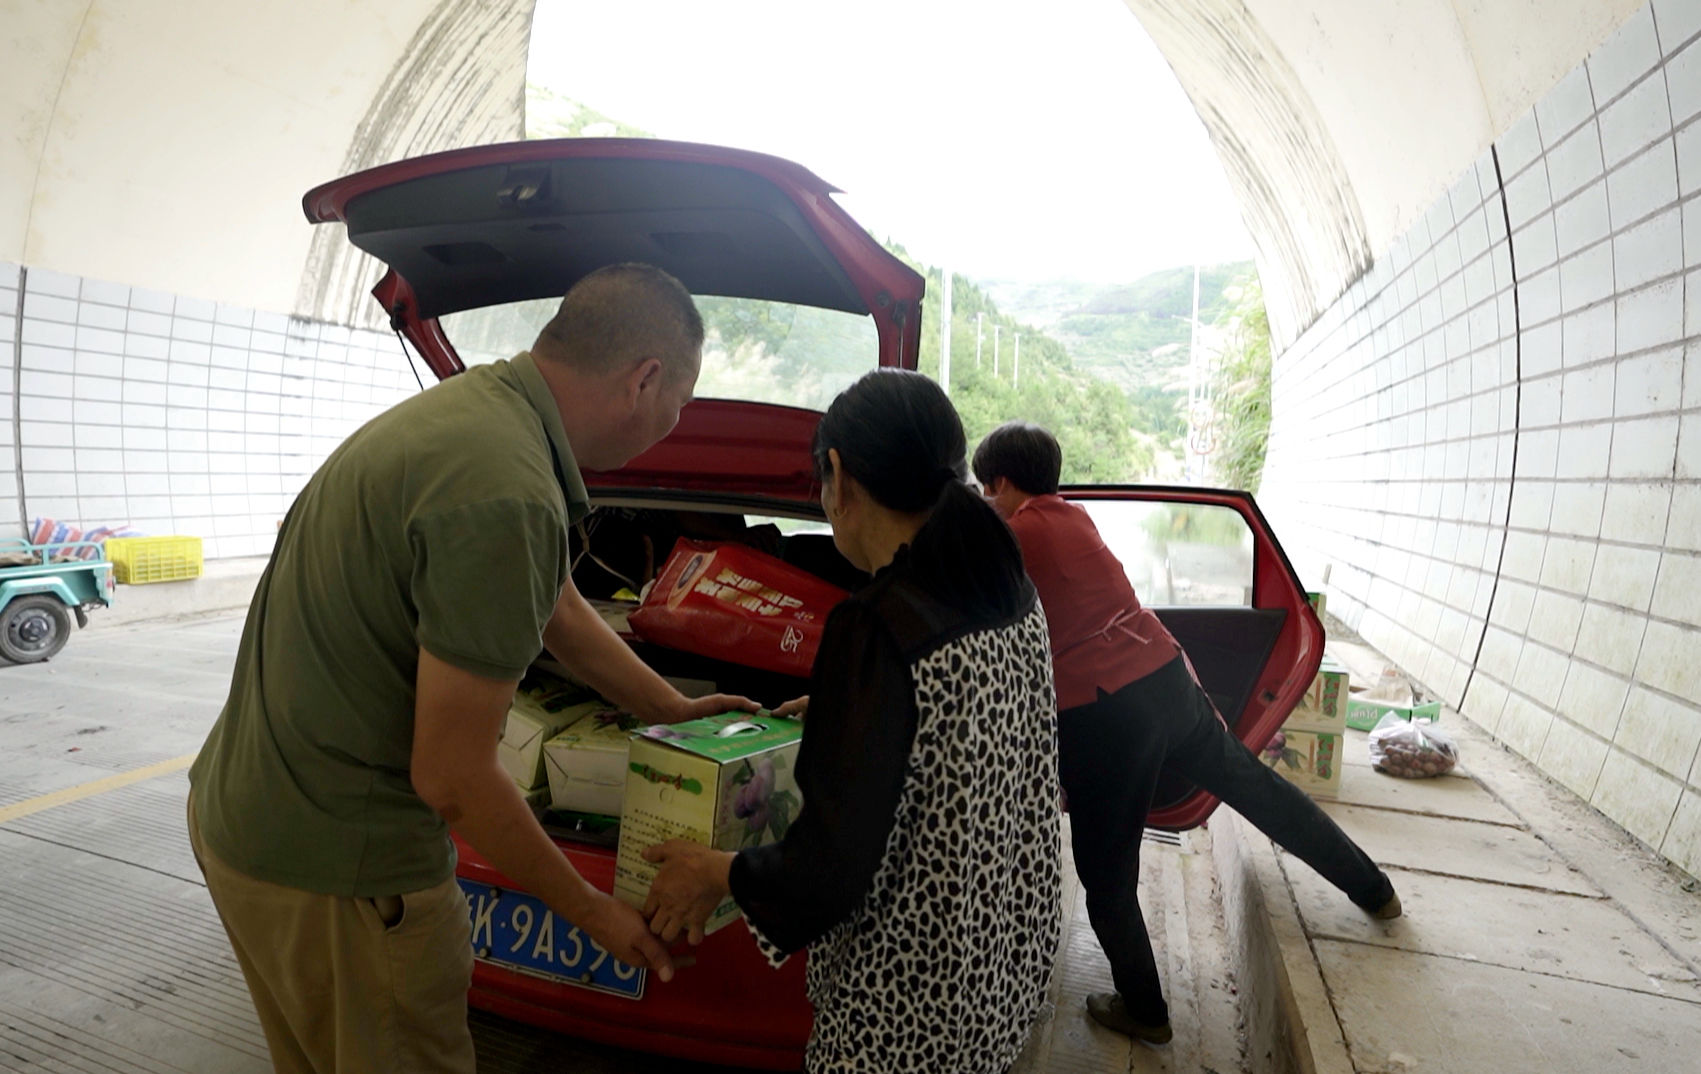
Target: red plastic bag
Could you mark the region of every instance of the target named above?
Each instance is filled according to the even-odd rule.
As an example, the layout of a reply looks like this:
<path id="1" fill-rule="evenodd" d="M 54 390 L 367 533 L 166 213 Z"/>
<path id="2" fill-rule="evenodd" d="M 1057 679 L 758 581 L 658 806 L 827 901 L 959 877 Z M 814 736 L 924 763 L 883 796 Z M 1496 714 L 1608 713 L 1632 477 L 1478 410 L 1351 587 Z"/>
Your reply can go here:
<path id="1" fill-rule="evenodd" d="M 680 539 L 640 607 L 628 618 L 632 630 L 644 640 L 695 654 L 800 677 L 810 673 L 829 611 L 849 594 L 843 590 L 774 557 L 747 546 Z"/>

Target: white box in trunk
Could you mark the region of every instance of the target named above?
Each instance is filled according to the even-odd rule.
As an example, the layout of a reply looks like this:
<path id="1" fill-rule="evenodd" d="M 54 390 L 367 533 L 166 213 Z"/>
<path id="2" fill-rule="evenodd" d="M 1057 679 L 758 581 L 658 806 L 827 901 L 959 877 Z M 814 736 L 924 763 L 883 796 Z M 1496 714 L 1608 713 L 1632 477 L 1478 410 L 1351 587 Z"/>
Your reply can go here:
<path id="1" fill-rule="evenodd" d="M 583 716 L 544 744 L 544 761 L 553 808 L 613 816 L 621 816 L 630 736 L 641 725 L 636 716 L 605 706 Z"/>

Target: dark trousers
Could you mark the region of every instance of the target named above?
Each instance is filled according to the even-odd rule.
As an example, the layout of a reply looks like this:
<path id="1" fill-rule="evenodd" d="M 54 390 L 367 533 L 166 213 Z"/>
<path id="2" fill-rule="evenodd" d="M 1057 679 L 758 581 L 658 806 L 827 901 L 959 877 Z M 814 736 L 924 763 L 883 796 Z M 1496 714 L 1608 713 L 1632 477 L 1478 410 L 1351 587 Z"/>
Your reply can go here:
<path id="1" fill-rule="evenodd" d="M 1157 671 L 1091 703 L 1059 713 L 1060 778 L 1068 799 L 1076 868 L 1084 888 L 1090 922 L 1111 964 L 1114 981 L 1131 1017 L 1152 1026 L 1168 1022 L 1168 1011 L 1147 929 L 1137 898 L 1141 838 L 1160 773 L 1167 770 L 1185 777 L 1215 795 L 1367 910 L 1378 908 L 1394 893 L 1387 876 L 1305 793 L 1263 764 L 1254 752 L 1228 732 L 1180 656 Z"/>

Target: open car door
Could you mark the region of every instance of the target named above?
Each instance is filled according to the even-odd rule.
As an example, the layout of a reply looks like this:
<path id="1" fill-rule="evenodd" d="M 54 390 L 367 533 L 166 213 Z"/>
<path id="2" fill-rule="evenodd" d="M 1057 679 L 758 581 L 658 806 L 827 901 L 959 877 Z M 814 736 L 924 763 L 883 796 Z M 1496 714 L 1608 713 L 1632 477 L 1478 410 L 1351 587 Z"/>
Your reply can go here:
<path id="1" fill-rule="evenodd" d="M 1062 488 L 1061 495 L 1088 510 L 1111 551 L 1120 559 L 1142 603 L 1153 609 L 1181 644 L 1211 700 L 1235 736 L 1255 751 L 1265 748 L 1313 680 L 1323 655 L 1324 632 L 1288 559 L 1250 493 L 1164 486 L 1078 486 Z M 1147 823 L 1149 827 L 1178 832 L 1201 825 L 1219 803 L 1214 796 L 1178 777 L 1166 775 L 1159 785 Z"/>

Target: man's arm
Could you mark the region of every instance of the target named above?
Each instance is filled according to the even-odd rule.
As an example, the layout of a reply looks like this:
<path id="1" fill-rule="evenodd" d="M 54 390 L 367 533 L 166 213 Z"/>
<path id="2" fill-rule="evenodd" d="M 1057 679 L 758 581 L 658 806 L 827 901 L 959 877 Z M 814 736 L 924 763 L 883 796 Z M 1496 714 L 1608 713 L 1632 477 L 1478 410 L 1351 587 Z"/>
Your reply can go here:
<path id="1" fill-rule="evenodd" d="M 760 706 L 746 697 L 718 694 L 696 699 L 687 698 L 640 660 L 623 639 L 614 631 L 568 580 L 542 635 L 547 650 L 577 677 L 623 709 L 653 723 L 673 723 L 739 709 L 755 712 Z"/>
<path id="2" fill-rule="evenodd" d="M 517 683 L 484 678 L 438 659 L 422 648 L 419 654 L 411 777 L 416 793 L 500 872 L 588 934 L 617 958 L 629 964 L 654 968 L 664 982 L 672 978 L 672 960 L 636 910 L 591 887 L 545 834 L 497 759 L 497 746 Z"/>

